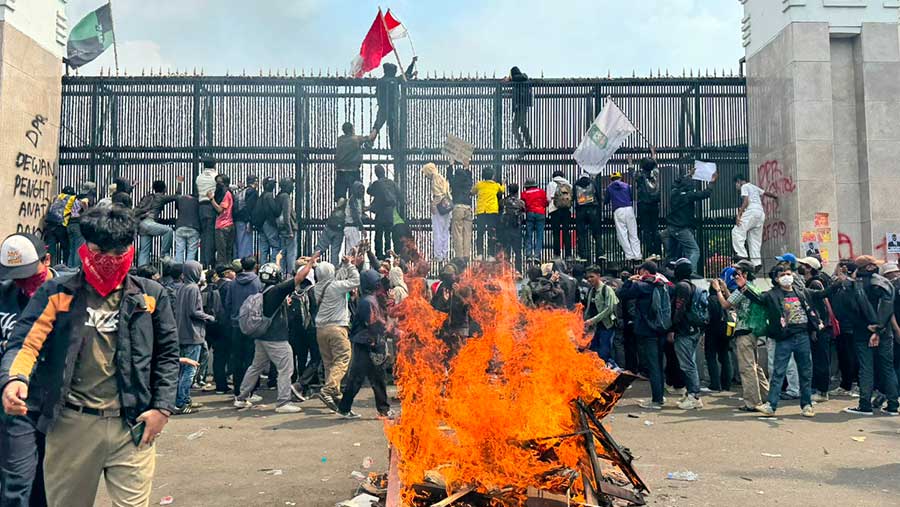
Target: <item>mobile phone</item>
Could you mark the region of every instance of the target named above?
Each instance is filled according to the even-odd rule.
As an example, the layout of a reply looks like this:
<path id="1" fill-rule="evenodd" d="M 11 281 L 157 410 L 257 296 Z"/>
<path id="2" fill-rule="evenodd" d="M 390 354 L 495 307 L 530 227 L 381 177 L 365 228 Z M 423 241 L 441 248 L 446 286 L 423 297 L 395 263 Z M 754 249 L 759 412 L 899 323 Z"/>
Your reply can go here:
<path id="1" fill-rule="evenodd" d="M 135 446 L 140 446 L 142 440 L 146 425 L 145 421 L 141 421 L 130 427 L 130 432 L 132 440 Z"/>

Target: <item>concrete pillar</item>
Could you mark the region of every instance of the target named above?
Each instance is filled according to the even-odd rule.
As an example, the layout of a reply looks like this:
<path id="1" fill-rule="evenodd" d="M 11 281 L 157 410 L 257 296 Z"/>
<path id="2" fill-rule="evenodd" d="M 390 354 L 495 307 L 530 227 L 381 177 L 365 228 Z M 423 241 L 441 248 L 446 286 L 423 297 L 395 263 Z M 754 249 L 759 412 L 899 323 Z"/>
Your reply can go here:
<path id="1" fill-rule="evenodd" d="M 803 233 L 817 231 L 823 234 L 821 246 L 832 264 L 839 258 L 871 253 L 894 261 L 898 255 L 887 256 L 884 240 L 886 232 L 900 232 L 900 204 L 892 195 L 900 178 L 900 48 L 897 19 L 900 2 L 769 0 L 743 0 L 745 15 L 743 22 L 747 59 L 751 176 L 758 185 L 779 196 L 778 202 L 768 200 L 764 247 L 766 265 L 772 265 L 774 255 L 788 251 L 804 257 Z M 828 213 L 828 229 L 816 223 L 817 214 Z"/>
<path id="2" fill-rule="evenodd" d="M 58 157 L 62 62 L 68 31 L 68 26 L 64 8 L 65 0 L 0 0 L 0 197 L 0 238 L 16 232 L 40 232 L 40 223 L 56 190 L 54 183 Z"/>

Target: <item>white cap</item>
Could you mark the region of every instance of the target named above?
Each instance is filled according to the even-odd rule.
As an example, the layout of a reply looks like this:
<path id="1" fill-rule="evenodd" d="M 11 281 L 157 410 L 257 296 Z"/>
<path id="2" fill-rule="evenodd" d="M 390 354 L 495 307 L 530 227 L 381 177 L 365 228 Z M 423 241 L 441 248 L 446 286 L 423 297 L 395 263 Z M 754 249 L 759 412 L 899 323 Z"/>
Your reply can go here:
<path id="1" fill-rule="evenodd" d="M 0 246 L 0 279 L 22 279 L 32 277 L 37 271 L 37 266 L 43 256 L 47 251 L 45 243 L 35 236 L 28 234 L 15 234 L 6 238 Z"/>

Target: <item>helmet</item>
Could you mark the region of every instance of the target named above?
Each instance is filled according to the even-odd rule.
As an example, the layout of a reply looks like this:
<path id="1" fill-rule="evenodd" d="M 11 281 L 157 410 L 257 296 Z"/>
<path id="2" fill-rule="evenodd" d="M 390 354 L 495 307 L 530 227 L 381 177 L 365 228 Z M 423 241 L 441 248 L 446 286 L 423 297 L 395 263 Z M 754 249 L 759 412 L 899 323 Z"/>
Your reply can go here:
<path id="1" fill-rule="evenodd" d="M 282 281 L 282 272 L 280 267 L 274 263 L 266 263 L 259 268 L 258 273 L 261 282 L 266 285 L 273 285 Z"/>

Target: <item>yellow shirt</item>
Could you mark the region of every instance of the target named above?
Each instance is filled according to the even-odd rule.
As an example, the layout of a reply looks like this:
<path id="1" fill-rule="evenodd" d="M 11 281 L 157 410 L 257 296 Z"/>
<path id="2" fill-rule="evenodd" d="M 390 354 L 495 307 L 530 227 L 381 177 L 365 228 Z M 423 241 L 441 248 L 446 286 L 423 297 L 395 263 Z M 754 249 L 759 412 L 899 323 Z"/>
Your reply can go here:
<path id="1" fill-rule="evenodd" d="M 499 183 L 489 180 L 483 180 L 476 183 L 474 189 L 476 196 L 476 215 L 485 214 L 495 214 L 499 213 L 499 206 L 498 193 L 505 193 L 505 187 Z"/>

